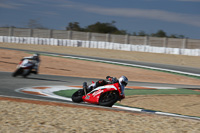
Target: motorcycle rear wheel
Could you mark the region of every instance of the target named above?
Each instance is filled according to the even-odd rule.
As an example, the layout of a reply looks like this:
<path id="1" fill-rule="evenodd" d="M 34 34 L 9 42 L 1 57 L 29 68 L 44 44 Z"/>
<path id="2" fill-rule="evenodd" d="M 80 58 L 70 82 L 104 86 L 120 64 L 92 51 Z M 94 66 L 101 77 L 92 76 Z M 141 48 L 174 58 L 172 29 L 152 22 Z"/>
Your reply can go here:
<path id="1" fill-rule="evenodd" d="M 72 101 L 78 103 L 82 102 L 83 101 L 82 96 L 83 98 L 84 93 L 83 89 L 81 89 L 77 91 L 72 95 Z"/>
<path id="2" fill-rule="evenodd" d="M 32 69 L 28 69 L 29 70 L 25 71 L 25 74 L 24 72 L 22 76 L 25 78 L 30 75 Z"/>
<path id="3" fill-rule="evenodd" d="M 114 103 L 115 104 L 119 99 L 119 93 L 116 91 L 110 91 L 112 92 L 107 92 L 102 94 L 99 99 L 99 105 L 103 106 L 112 107 Z"/>

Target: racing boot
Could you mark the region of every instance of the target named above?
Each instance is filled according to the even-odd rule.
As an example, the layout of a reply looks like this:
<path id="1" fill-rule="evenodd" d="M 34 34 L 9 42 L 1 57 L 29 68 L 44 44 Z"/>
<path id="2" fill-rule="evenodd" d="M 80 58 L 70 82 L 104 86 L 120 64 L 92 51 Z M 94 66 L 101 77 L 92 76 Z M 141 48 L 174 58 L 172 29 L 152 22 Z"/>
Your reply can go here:
<path id="1" fill-rule="evenodd" d="M 94 88 L 93 86 L 89 86 L 87 89 L 87 93 L 92 91 Z"/>
<path id="2" fill-rule="evenodd" d="M 83 87 L 84 93 L 86 96 L 87 92 L 87 82 L 83 82 Z"/>

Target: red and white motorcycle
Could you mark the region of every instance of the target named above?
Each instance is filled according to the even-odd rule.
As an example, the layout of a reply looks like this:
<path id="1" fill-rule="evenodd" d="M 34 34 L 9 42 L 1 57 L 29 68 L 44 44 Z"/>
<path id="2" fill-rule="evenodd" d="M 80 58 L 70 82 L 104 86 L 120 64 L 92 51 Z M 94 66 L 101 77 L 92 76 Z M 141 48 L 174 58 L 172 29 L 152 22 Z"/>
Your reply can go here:
<path id="1" fill-rule="evenodd" d="M 95 104 L 103 106 L 111 107 L 118 101 L 119 101 L 124 98 L 124 95 L 121 95 L 121 91 L 119 83 L 116 83 L 103 86 L 98 87 L 94 89 L 90 92 L 87 93 L 87 90 L 85 86 L 86 86 L 84 81 L 83 85 L 83 89 L 81 89 L 75 92 L 72 96 L 72 101 L 78 103 L 83 102 L 92 103 L 90 104 Z"/>
<path id="2" fill-rule="evenodd" d="M 15 77 L 19 75 L 24 76 L 22 77 L 26 77 L 32 73 L 35 73 L 36 75 L 36 71 L 34 71 L 35 69 L 34 70 L 35 62 L 34 61 L 27 59 L 25 59 L 21 61 L 20 62 L 17 66 L 17 67 L 16 71 L 11 75 L 14 77 Z"/>

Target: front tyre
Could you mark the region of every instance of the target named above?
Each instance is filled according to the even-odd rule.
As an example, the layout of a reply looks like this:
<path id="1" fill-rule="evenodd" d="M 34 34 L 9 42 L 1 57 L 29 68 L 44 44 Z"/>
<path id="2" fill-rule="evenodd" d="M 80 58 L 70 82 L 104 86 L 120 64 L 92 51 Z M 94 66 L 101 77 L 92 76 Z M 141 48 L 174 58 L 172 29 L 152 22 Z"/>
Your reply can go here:
<path id="1" fill-rule="evenodd" d="M 115 104 L 118 100 L 119 98 L 119 93 L 116 91 L 111 91 L 109 92 L 104 93 L 100 96 L 99 101 L 99 105 L 103 106 L 112 107 L 114 103 Z"/>
<path id="2" fill-rule="evenodd" d="M 18 68 L 12 75 L 14 77 L 18 76 L 19 74 L 20 76 L 23 71 L 23 69 L 22 68 Z"/>
<path id="3" fill-rule="evenodd" d="M 82 96 L 83 98 L 84 93 L 83 89 L 81 89 L 77 91 L 72 95 L 72 101 L 78 103 L 82 102 L 83 101 Z"/>

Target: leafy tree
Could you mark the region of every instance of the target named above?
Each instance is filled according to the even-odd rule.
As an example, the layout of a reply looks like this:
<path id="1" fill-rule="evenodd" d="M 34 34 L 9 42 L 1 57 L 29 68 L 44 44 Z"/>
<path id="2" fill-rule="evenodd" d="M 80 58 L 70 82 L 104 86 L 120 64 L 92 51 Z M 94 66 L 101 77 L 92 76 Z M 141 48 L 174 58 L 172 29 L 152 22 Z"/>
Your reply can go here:
<path id="1" fill-rule="evenodd" d="M 172 38 L 186 38 L 184 37 L 186 36 L 182 35 L 171 34 L 171 35 L 167 37 Z"/>
<path id="2" fill-rule="evenodd" d="M 134 31 L 132 35 L 134 36 L 137 36 L 137 33 L 135 32 Z"/>
<path id="3" fill-rule="evenodd" d="M 138 36 L 146 36 L 149 35 L 144 32 L 145 31 L 140 31 L 139 33 L 138 31 Z"/>
<path id="4" fill-rule="evenodd" d="M 183 35 L 178 35 L 178 38 L 185 38 L 185 36 Z"/>
<path id="5" fill-rule="evenodd" d="M 157 33 L 154 33 L 150 36 L 157 37 L 167 37 L 166 33 L 162 30 L 158 30 Z"/>
<path id="6" fill-rule="evenodd" d="M 172 33 L 171 35 L 167 37 L 171 38 L 177 38 L 177 35 L 173 34 Z"/>
<path id="7" fill-rule="evenodd" d="M 94 24 L 89 25 L 85 28 L 82 28 L 80 27 L 78 22 L 70 22 L 66 28 L 66 30 L 79 31 L 91 32 L 102 33 L 118 34 L 127 34 L 125 30 L 118 30 L 114 24 L 117 22 L 113 21 L 110 23 L 105 23 L 97 22 Z"/>
<path id="8" fill-rule="evenodd" d="M 97 23 L 87 26 L 86 31 L 90 32 L 105 33 L 117 33 L 119 30 L 112 24 L 114 23 L 103 23 L 97 22 Z"/>
<path id="9" fill-rule="evenodd" d="M 113 33 L 114 34 L 119 34 L 124 35 L 128 34 L 126 30 L 119 30 Z"/>
<path id="10" fill-rule="evenodd" d="M 70 22 L 66 28 L 66 30 L 78 31 L 82 31 L 84 30 L 80 27 L 78 22 Z"/>
<path id="11" fill-rule="evenodd" d="M 97 22 L 94 24 L 88 25 L 86 28 L 82 28 L 80 27 L 78 22 L 70 22 L 66 28 L 66 30 L 79 31 L 92 32 L 101 33 L 118 34 L 124 35 L 126 34 L 130 34 L 125 30 L 119 30 L 114 24 L 117 22 L 113 21 L 110 23 L 105 23 Z M 179 38 L 184 38 L 184 36 L 183 35 L 179 35 L 173 34 L 169 36 L 167 36 L 166 32 L 162 31 L 164 30 L 159 30 L 155 33 L 150 34 L 144 33 L 146 32 L 142 30 L 138 32 L 139 33 L 134 32 L 130 35 L 137 36 L 147 36 L 158 37 L 162 37 Z"/>

